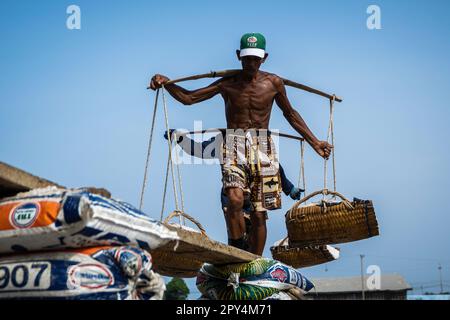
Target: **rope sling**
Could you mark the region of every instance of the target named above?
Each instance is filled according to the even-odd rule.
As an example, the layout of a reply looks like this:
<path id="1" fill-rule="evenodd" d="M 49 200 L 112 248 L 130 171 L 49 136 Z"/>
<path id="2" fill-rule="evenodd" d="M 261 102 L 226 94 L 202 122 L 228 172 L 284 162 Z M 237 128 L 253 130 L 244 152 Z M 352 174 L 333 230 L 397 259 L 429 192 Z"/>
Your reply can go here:
<path id="1" fill-rule="evenodd" d="M 142 212 L 144 195 L 147 184 L 148 175 L 148 170 L 150 158 L 152 143 L 155 124 L 156 113 L 157 111 L 159 92 L 159 88 L 156 93 L 154 106 L 152 119 L 151 126 L 150 135 L 148 143 L 147 154 L 144 173 L 143 183 L 141 191 L 140 200 L 139 210 L 141 210 Z"/>
<path id="2" fill-rule="evenodd" d="M 335 162 L 334 125 L 334 103 L 336 99 L 336 95 L 332 95 L 330 99 L 330 104 L 329 123 L 327 133 L 327 142 L 331 144 L 333 147 L 331 151 L 332 163 L 333 185 L 333 189 L 336 193 L 336 169 Z M 300 140 L 300 169 L 298 182 L 297 187 L 304 190 L 304 194 L 307 194 L 306 186 L 305 167 L 304 161 L 305 155 L 305 147 L 304 140 Z M 324 159 L 324 186 L 323 190 L 327 190 L 327 167 L 328 159 Z M 331 141 L 329 140 L 331 136 Z M 335 195 L 332 197 L 335 198 Z M 325 193 L 323 196 L 325 197 Z"/>
<path id="3" fill-rule="evenodd" d="M 300 185 L 300 176 L 302 180 L 303 188 L 305 191 L 305 197 L 294 204 L 293 208 L 298 208 L 299 204 L 305 202 L 318 194 L 322 194 L 322 202 L 324 206 L 324 210 L 326 211 L 326 205 L 327 201 L 325 198 L 328 194 L 332 194 L 332 199 L 336 199 L 336 195 L 337 196 L 341 197 L 350 209 L 352 206 L 348 200 L 343 196 L 337 192 L 336 166 L 335 161 L 335 150 L 334 127 L 334 103 L 336 100 L 336 96 L 333 94 L 329 100 L 329 119 L 327 133 L 327 137 L 326 142 L 331 144 L 333 147 L 331 150 L 332 172 L 333 184 L 333 191 L 328 190 L 328 163 L 329 159 L 324 159 L 324 171 L 323 189 L 306 196 L 306 184 L 304 170 L 304 145 L 302 140 L 301 145 L 301 160 L 299 182 L 298 184 Z"/>
<path id="4" fill-rule="evenodd" d="M 321 246 L 331 244 L 350 242 L 369 238 L 379 234 L 378 224 L 373 206 L 372 201 L 355 199 L 351 202 L 341 194 L 337 192 L 336 183 L 335 145 L 334 132 L 334 108 L 335 96 L 333 95 L 330 101 L 329 123 L 327 133 L 327 142 L 333 145 L 331 152 L 333 187 L 333 191 L 328 189 L 328 159 L 324 159 L 324 186 L 322 190 L 317 191 L 305 196 L 300 200 L 296 202 L 286 214 L 286 226 L 288 233 L 290 248 L 304 248 L 308 246 Z M 319 195 L 323 195 L 321 201 L 310 205 L 304 205 L 308 200 Z M 335 200 L 338 196 L 342 201 Z M 325 199 L 331 194 L 331 199 Z"/>
<path id="5" fill-rule="evenodd" d="M 329 123 L 327 133 L 327 142 L 331 144 L 333 147 L 331 150 L 332 165 L 333 183 L 333 189 L 335 193 L 337 191 L 336 186 L 336 175 L 335 156 L 334 133 L 334 106 L 335 96 L 334 94 L 330 100 Z M 328 189 L 327 186 L 327 167 L 328 159 L 324 159 L 324 188 L 323 197 L 322 201 L 323 201 L 325 206 L 325 197 Z M 333 194 L 333 198 L 337 197 Z M 331 141 L 329 140 L 331 136 Z"/>
<path id="6" fill-rule="evenodd" d="M 178 216 L 180 225 L 185 225 L 185 218 L 189 217 L 188 220 L 192 221 L 193 218 L 185 214 L 184 196 L 182 184 L 181 170 L 180 170 L 178 154 L 179 153 L 175 152 L 175 162 L 173 158 L 172 145 L 172 136 L 170 132 L 169 118 L 166 99 L 165 90 L 164 85 L 162 88 L 157 90 L 155 100 L 153 112 L 149 139 L 143 180 L 140 198 L 140 210 L 142 210 L 146 188 L 148 183 L 148 171 L 150 164 L 152 146 L 156 115 L 158 107 L 159 95 L 161 89 L 162 95 L 163 107 L 166 131 L 167 132 L 168 156 L 166 167 L 166 172 L 164 180 L 164 185 L 161 210 L 160 221 L 163 221 L 169 176 L 169 170 L 171 175 L 172 184 L 175 208 L 175 215 L 171 215 L 171 219 L 174 216 Z M 204 229 L 197 221 L 193 221 L 194 224 L 198 226 L 202 234 L 205 234 Z M 173 137 L 177 142 L 177 136 L 175 132 Z M 175 170 L 177 175 L 177 180 L 175 177 Z M 168 223 L 167 218 L 164 223 Z M 174 169 L 174 161 L 176 168 Z M 179 193 L 180 199 L 177 197 Z"/>
<path id="7" fill-rule="evenodd" d="M 304 166 L 305 168 L 304 161 L 304 152 L 305 148 L 304 141 L 300 141 L 300 166 L 299 177 L 297 186 L 299 189 L 303 189 L 303 193 L 306 194 L 306 184 L 305 171 Z"/>
<path id="8" fill-rule="evenodd" d="M 278 242 L 278 244 L 270 248 L 271 253 L 273 258 L 296 268 L 302 268 L 309 267 L 326 263 L 333 261 L 339 258 L 339 249 L 326 245 L 312 245 L 294 246 L 290 244 L 288 231 L 288 236 Z M 304 141 L 300 142 L 300 172 L 299 176 L 298 187 L 302 184 L 305 196 L 294 205 L 298 207 L 299 203 L 304 203 L 316 195 L 322 193 L 322 203 L 326 211 L 326 202 L 325 197 L 328 193 L 327 186 L 327 179 L 328 159 L 324 159 L 324 189 L 307 196 L 306 195 L 306 184 L 304 164 Z M 337 196 L 336 189 L 336 181 L 334 137 L 334 121 L 333 117 L 335 94 L 330 99 L 330 104 L 329 121 L 327 133 L 327 142 L 333 144 L 332 155 L 332 165 L 333 183 L 334 191 L 333 198 Z"/>

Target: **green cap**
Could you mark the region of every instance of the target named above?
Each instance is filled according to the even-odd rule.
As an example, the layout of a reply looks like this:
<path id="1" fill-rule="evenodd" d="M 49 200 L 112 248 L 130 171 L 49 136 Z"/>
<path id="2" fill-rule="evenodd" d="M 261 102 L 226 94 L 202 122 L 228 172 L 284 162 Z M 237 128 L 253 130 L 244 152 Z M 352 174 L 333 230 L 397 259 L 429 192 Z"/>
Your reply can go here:
<path id="1" fill-rule="evenodd" d="M 257 56 L 263 59 L 265 55 L 266 43 L 265 37 L 259 33 L 246 33 L 241 37 L 240 46 L 240 57 L 247 56 Z"/>

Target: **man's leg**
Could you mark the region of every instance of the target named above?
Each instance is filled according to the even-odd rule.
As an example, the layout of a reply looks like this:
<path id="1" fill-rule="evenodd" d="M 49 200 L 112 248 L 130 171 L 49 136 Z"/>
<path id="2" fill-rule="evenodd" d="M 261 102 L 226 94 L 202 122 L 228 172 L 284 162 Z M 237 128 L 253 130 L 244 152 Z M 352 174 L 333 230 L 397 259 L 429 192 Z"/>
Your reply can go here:
<path id="1" fill-rule="evenodd" d="M 244 201 L 244 194 L 242 189 L 233 187 L 231 187 L 224 190 L 228 198 L 228 206 L 226 212 L 226 220 L 228 228 L 228 232 L 229 244 L 240 248 L 244 248 L 244 243 L 245 223 L 244 218 L 242 212 Z"/>
<path id="2" fill-rule="evenodd" d="M 226 220 L 227 230 L 228 237 L 230 237 L 229 227 L 230 223 L 229 221 L 227 207 L 224 207 L 222 208 L 225 219 Z M 244 218 L 242 222 L 240 222 L 240 226 L 241 230 L 243 230 L 248 233 L 248 229 L 249 227 L 247 225 L 247 217 L 246 219 L 244 214 Z"/>
<path id="3" fill-rule="evenodd" d="M 251 241 L 250 242 L 250 249 L 249 251 L 257 255 L 262 255 L 264 250 L 267 234 L 266 221 L 267 213 L 264 211 L 260 211 L 258 212 L 253 212 L 250 216 L 251 220 L 252 228 L 250 236 Z"/>

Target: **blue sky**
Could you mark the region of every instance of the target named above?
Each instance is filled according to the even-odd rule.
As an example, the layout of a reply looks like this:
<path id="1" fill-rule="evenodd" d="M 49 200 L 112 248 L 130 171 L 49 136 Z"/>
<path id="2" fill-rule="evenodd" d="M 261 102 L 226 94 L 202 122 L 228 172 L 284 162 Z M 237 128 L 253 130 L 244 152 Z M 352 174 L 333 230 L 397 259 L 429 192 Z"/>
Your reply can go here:
<path id="1" fill-rule="evenodd" d="M 144 167 L 154 94 L 144 89 L 153 73 L 162 73 L 172 78 L 216 70 L 240 68 L 234 53 L 244 32 L 262 32 L 266 37 L 269 57 L 263 69 L 343 97 L 345 102 L 336 105 L 335 124 L 337 179 L 338 190 L 347 196 L 374 200 L 381 236 L 367 240 L 340 245 L 342 258 L 331 264 L 302 270 L 307 277 L 359 275 L 359 253 L 366 254 L 365 265 L 379 265 L 383 273 L 400 273 L 415 286 L 438 282 L 437 265 L 442 262 L 444 281 L 450 282 L 450 215 L 448 197 L 450 172 L 448 91 L 450 82 L 449 46 L 450 8 L 448 1 L 229 1 L 62 1 L 7 1 L 0 2 L 0 160 L 70 187 L 93 185 L 107 187 L 117 197 L 138 205 Z M 199 219 L 211 237 L 226 242 L 226 234 L 219 203 L 220 171 L 218 166 L 182 166 L 187 212 Z M 223 127 L 225 123 L 223 103 L 220 97 L 185 108 L 169 97 L 168 102 L 171 127 L 191 129 L 195 120 L 202 120 L 204 128 Z M 158 117 L 144 211 L 159 219 L 167 146 L 162 138 L 164 119 L 160 111 Z M 326 99 L 288 88 L 289 99 L 320 139 L 326 138 L 328 110 Z M 323 161 L 308 147 L 306 151 L 306 173 L 309 191 L 321 189 L 323 181 Z M 283 140 L 280 144 L 280 159 L 293 182 L 298 180 L 299 151 L 297 143 Z M 285 197 L 283 209 L 270 213 L 269 232 L 265 255 L 270 256 L 268 248 L 275 241 L 285 236 L 284 213 L 293 203 Z M 372 3 L 381 7 L 382 30 L 367 30 L 367 8 Z M 71 3 L 81 7 L 81 30 L 68 30 L 66 9 Z M 295 133 L 275 105 L 270 127 L 289 133 Z M 188 89 L 209 84 L 210 79 L 184 83 Z"/>

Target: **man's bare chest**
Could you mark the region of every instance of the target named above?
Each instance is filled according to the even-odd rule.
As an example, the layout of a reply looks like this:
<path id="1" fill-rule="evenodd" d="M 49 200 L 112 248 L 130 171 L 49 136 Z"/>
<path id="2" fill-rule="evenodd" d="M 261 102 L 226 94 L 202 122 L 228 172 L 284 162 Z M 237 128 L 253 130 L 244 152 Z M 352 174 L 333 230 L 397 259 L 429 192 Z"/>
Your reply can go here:
<path id="1" fill-rule="evenodd" d="M 258 106 L 261 107 L 271 105 L 276 94 L 276 90 L 270 81 L 261 81 L 263 82 L 249 84 L 247 83 L 233 83 L 232 85 L 224 86 L 222 89 L 222 95 L 226 101 L 227 105 L 246 107 L 254 107 Z"/>

